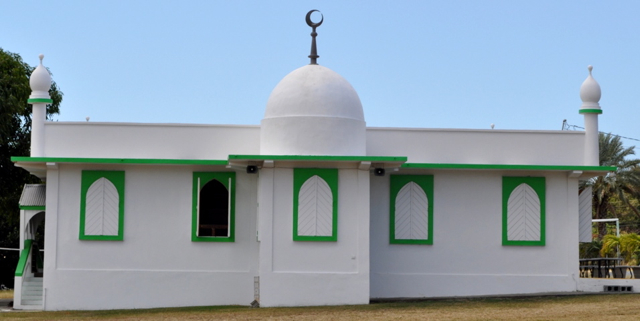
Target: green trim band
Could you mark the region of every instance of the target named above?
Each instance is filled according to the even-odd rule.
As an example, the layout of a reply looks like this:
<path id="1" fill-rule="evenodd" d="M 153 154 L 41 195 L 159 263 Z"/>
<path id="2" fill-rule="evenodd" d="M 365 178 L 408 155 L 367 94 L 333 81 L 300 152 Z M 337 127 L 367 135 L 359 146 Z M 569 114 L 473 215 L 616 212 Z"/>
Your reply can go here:
<path id="1" fill-rule="evenodd" d="M 583 114 L 592 113 L 597 114 L 601 114 L 604 112 L 600 109 L 580 109 L 579 112 L 579 114 Z"/>
<path id="2" fill-rule="evenodd" d="M 182 159 L 151 159 L 107 158 L 79 158 L 57 157 L 25 157 L 15 156 L 10 158 L 12 162 L 41 162 L 43 163 L 47 162 L 60 163 L 89 163 L 112 164 L 144 164 L 167 165 L 226 165 L 229 163 L 225 160 L 204 160 Z"/>
<path id="3" fill-rule="evenodd" d="M 383 162 L 406 162 L 408 157 L 398 156 L 339 156 L 295 155 L 229 155 L 229 160 L 292 160 L 315 161 L 360 161 Z"/>
<path id="4" fill-rule="evenodd" d="M 15 272 L 15 277 L 19 277 L 23 276 L 27 261 L 30 254 L 31 249 L 33 240 L 29 239 L 28 239 L 24 241 L 24 247 L 22 251 L 21 252 L 20 256 Z"/>
<path id="5" fill-rule="evenodd" d="M 31 98 L 26 101 L 30 104 L 39 103 L 46 103 L 50 104 L 54 102 L 53 101 L 52 99 L 42 98 Z"/>
<path id="6" fill-rule="evenodd" d="M 520 170 L 560 171 L 616 171 L 618 167 L 612 166 L 594 166 L 572 165 L 525 165 L 503 164 L 466 164 L 444 163 L 405 163 L 400 167 L 405 168 L 436 169 L 475 169 Z"/>
<path id="7" fill-rule="evenodd" d="M 20 206 L 18 207 L 22 210 L 45 210 L 45 206 Z"/>

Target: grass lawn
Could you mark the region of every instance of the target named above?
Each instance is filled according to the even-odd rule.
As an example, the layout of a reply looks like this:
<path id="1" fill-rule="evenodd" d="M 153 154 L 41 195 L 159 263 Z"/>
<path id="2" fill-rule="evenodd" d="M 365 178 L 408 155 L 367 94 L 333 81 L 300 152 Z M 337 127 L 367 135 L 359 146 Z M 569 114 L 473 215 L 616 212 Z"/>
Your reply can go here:
<path id="1" fill-rule="evenodd" d="M 354 306 L 287 308 L 267 308 L 253 309 L 246 307 L 229 306 L 219 307 L 198 307 L 136 310 L 41 312 L 0 312 L 0 320 L 516 320 L 521 321 L 530 320 L 637 320 L 640 316 L 640 294 L 610 294 L 527 298 L 500 298 L 442 300 L 415 302 L 380 303 L 368 305 Z"/>

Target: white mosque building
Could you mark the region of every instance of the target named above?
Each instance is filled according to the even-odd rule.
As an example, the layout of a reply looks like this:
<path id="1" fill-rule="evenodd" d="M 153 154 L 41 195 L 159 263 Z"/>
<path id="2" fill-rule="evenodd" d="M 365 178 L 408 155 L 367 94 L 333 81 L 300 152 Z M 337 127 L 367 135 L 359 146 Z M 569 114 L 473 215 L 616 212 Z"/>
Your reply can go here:
<path id="1" fill-rule="evenodd" d="M 578 240 L 590 240 L 590 208 L 580 208 L 578 182 L 616 170 L 598 164 L 598 126 L 600 87 L 590 73 L 580 89 L 586 131 L 538 131 L 367 127 L 359 96 L 348 81 L 330 69 L 317 64 L 314 41 L 310 64 L 290 72 L 271 92 L 261 125 L 112 123 L 44 121 L 51 79 L 41 60 L 31 77 L 33 116 L 31 156 L 11 158 L 15 164 L 47 182 L 42 185 L 26 185 L 21 201 L 22 255 L 16 271 L 14 308 L 18 309 L 81 310 L 217 305 L 289 306 L 367 304 L 373 299 L 416 298 L 596 291 L 603 289 L 579 278 Z M 45 220 L 45 248 L 43 261 L 33 245 L 33 231 Z M 306 20 L 314 29 L 321 24 Z"/>

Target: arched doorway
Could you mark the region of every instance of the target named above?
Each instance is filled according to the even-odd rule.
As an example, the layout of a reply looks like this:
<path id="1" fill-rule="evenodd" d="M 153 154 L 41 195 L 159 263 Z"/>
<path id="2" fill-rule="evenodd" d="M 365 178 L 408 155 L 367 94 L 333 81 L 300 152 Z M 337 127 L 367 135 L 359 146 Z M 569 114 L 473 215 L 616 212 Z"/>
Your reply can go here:
<path id="1" fill-rule="evenodd" d="M 44 270 L 44 240 L 45 212 L 41 211 L 34 214 L 29 219 L 25 229 L 24 240 L 31 240 L 30 259 L 30 271 L 29 275 L 35 278 L 42 278 Z"/>

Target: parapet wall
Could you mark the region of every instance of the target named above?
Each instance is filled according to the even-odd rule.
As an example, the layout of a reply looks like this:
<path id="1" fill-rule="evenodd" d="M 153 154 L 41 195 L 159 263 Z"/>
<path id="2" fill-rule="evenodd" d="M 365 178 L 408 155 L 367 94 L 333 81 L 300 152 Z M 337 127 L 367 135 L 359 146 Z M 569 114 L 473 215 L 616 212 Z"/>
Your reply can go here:
<path id="1" fill-rule="evenodd" d="M 516 164 L 539 165 L 584 165 L 584 145 L 585 133 L 578 131 L 543 131 L 521 130 L 489 130 L 443 129 L 367 128 L 367 155 L 374 156 L 408 156 L 408 163 L 455 163 L 478 164 Z"/>
<path id="2" fill-rule="evenodd" d="M 229 154 L 260 154 L 260 125 L 210 125 L 176 124 L 108 123 L 84 122 L 45 122 L 45 157 L 127 158 L 206 159 L 227 159 Z M 584 165 L 584 145 L 585 133 L 577 131 L 485 130 L 451 129 L 371 128 L 366 129 L 366 155 L 371 156 L 407 156 L 410 163 L 516 164 L 539 165 Z"/>
<path id="3" fill-rule="evenodd" d="M 210 125 L 176 124 L 107 123 L 86 122 L 45 122 L 45 157 L 118 158 L 194 159 L 217 159 L 226 160 L 229 154 L 259 154 L 260 127 L 245 125 Z"/>

